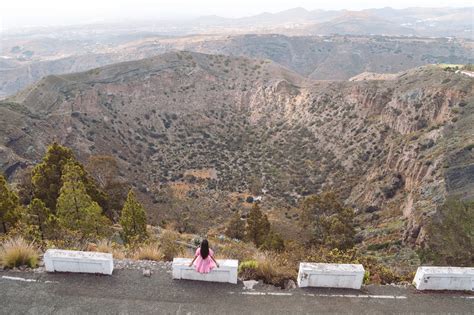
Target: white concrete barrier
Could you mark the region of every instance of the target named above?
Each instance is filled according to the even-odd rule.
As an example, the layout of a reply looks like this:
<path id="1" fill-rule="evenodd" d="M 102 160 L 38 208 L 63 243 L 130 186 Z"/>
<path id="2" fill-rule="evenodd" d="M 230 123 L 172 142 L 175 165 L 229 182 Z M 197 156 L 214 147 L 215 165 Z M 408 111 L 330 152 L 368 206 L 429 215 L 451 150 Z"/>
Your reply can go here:
<path id="1" fill-rule="evenodd" d="M 210 272 L 206 274 L 202 274 L 196 271 L 194 267 L 189 267 L 190 262 L 191 264 L 192 259 L 188 258 L 174 258 L 172 265 L 172 271 L 173 279 L 182 279 L 203 281 L 218 282 L 230 283 L 237 284 L 238 260 L 216 260 L 219 264 L 219 268 L 215 268 Z"/>
<path id="2" fill-rule="evenodd" d="M 113 259 L 112 254 L 96 252 L 90 252 L 76 251 L 52 249 L 48 249 L 44 255 L 44 260 L 46 271 L 51 272 L 62 272 L 85 273 L 104 274 L 111 275 L 113 271 Z"/>
<path id="3" fill-rule="evenodd" d="M 319 287 L 342 288 L 361 289 L 365 271 L 362 265 L 358 264 L 337 264 L 315 263 L 305 263 L 300 263 L 297 282 L 299 287 Z"/>
<path id="4" fill-rule="evenodd" d="M 464 267 L 418 267 L 415 277 L 413 281 L 414 284 L 418 290 L 457 290 L 474 291 L 474 268 Z"/>

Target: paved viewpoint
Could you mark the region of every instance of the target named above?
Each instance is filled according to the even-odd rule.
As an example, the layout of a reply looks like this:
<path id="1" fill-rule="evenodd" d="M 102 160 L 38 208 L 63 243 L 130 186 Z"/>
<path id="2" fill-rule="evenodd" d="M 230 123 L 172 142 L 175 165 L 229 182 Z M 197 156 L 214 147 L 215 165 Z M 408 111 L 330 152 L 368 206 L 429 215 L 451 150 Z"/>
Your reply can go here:
<path id="1" fill-rule="evenodd" d="M 279 290 L 270 286 L 256 285 L 253 290 L 245 289 L 241 281 L 236 285 L 171 279 L 170 269 L 154 270 L 151 277 L 144 277 L 141 270 L 115 270 L 112 276 L 100 276 L 84 274 L 57 274 L 14 272 L 0 272 L 0 314 L 75 314 L 79 313 L 124 314 L 259 314 L 268 314 L 363 313 L 423 313 L 427 314 L 440 313 L 472 314 L 474 310 L 474 295 L 467 293 L 434 293 L 418 292 L 412 288 L 401 288 L 389 286 L 367 286 L 360 290 L 336 290 L 308 288 L 289 290 Z"/>

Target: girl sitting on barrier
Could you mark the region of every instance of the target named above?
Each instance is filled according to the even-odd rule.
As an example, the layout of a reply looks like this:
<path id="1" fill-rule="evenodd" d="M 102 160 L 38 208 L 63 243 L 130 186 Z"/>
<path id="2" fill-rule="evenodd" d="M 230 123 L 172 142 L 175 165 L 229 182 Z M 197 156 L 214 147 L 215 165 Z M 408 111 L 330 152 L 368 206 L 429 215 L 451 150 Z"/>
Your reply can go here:
<path id="1" fill-rule="evenodd" d="M 209 248 L 208 240 L 204 239 L 201 243 L 200 247 L 196 250 L 194 258 L 189 266 L 195 266 L 195 270 L 200 273 L 208 273 L 214 268 L 220 266 L 215 259 L 213 250 Z"/>

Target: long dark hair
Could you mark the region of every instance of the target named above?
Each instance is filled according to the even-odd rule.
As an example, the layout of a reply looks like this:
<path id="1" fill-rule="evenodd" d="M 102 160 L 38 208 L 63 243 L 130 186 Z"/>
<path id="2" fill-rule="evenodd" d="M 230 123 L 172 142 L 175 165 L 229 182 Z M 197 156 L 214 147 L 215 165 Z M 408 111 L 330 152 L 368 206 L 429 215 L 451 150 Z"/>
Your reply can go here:
<path id="1" fill-rule="evenodd" d="M 200 254 L 203 259 L 206 259 L 209 255 L 209 244 L 207 239 L 203 239 L 200 246 Z"/>

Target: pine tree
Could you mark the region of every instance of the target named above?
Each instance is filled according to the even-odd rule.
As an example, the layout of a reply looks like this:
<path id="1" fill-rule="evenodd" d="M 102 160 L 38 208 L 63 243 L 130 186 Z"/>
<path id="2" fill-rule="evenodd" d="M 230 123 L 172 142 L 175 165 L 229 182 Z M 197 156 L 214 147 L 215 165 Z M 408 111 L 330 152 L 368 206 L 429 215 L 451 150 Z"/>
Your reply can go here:
<path id="1" fill-rule="evenodd" d="M 32 217 L 28 215 L 28 211 L 26 207 L 21 205 L 15 209 L 17 220 L 12 228 L 8 232 L 11 238 L 21 237 L 29 242 L 42 242 L 41 233 L 38 227 L 35 222 L 32 222 Z"/>
<path id="2" fill-rule="evenodd" d="M 242 240 L 245 236 L 245 223 L 241 218 L 240 213 L 236 212 L 229 222 L 226 229 L 225 234 L 227 236 L 234 239 Z"/>
<path id="3" fill-rule="evenodd" d="M 47 208 L 49 208 L 54 214 L 56 209 L 56 203 L 62 184 L 62 180 L 63 166 L 70 161 L 75 159 L 71 150 L 56 143 L 54 143 L 48 147 L 47 152 L 41 163 L 37 164 L 32 173 L 32 181 L 34 192 L 34 197 L 43 201 Z"/>
<path id="4" fill-rule="evenodd" d="M 87 193 L 85 186 L 82 180 L 81 172 L 81 168 L 73 162 L 64 165 L 62 180 L 63 184 L 57 202 L 56 210 L 59 222 L 62 227 L 68 230 L 77 232 L 81 234 L 83 238 L 87 238 L 103 236 L 111 222 L 102 214 L 102 210 L 98 203 L 94 201 Z"/>
<path id="5" fill-rule="evenodd" d="M 266 238 L 270 231 L 270 224 L 266 215 L 263 214 L 259 207 L 257 203 L 255 203 L 250 212 L 249 217 L 247 221 L 246 238 L 254 243 L 259 248 L 264 242 Z"/>
<path id="6" fill-rule="evenodd" d="M 47 239 L 50 232 L 51 213 L 49 209 L 45 206 L 44 202 L 37 198 L 34 198 L 28 206 L 27 209 L 27 215 L 28 219 L 27 220 L 29 224 L 37 226 L 41 240 Z"/>
<path id="7" fill-rule="evenodd" d="M 48 209 L 54 214 L 56 214 L 56 209 L 57 199 L 60 193 L 60 190 L 63 184 L 64 165 L 74 163 L 78 168 L 77 172 L 86 189 L 88 195 L 103 208 L 107 211 L 107 196 L 101 191 L 100 191 L 92 178 L 85 170 L 83 166 L 77 161 L 71 149 L 60 145 L 54 142 L 48 149 L 43 161 L 37 165 L 32 172 L 32 181 L 34 193 L 34 197 L 43 201 Z"/>
<path id="8" fill-rule="evenodd" d="M 338 213 L 330 218 L 330 225 L 328 229 L 328 237 L 326 238 L 326 242 L 329 246 L 333 248 L 337 248 L 343 250 L 349 249 L 353 247 L 355 243 L 355 230 L 353 221 L 355 216 L 353 209 L 346 207 L 344 207 L 338 211 Z"/>
<path id="9" fill-rule="evenodd" d="M 33 166 L 29 166 L 28 168 L 22 169 L 18 171 L 16 176 L 17 180 L 17 185 L 16 185 L 19 197 L 20 204 L 25 205 L 30 204 L 33 197 L 33 193 L 32 174 Z"/>
<path id="10" fill-rule="evenodd" d="M 146 226 L 146 214 L 145 210 L 141 204 L 137 201 L 133 190 L 130 190 L 121 213 L 120 221 L 123 231 L 122 236 L 126 242 L 142 241 L 148 237 Z"/>
<path id="11" fill-rule="evenodd" d="M 107 207 L 104 207 L 104 214 L 112 220 L 116 221 L 127 197 L 129 186 L 127 182 L 120 178 L 120 170 L 118 162 L 114 157 L 105 155 L 96 155 L 89 157 L 86 167 L 89 172 L 98 184 L 100 188 L 108 197 Z"/>
<path id="12" fill-rule="evenodd" d="M 8 232 L 8 225 L 12 226 L 18 218 L 17 219 L 16 211 L 19 206 L 19 198 L 14 192 L 9 189 L 8 184 L 5 178 L 0 174 L 0 223 L 4 233 Z"/>

